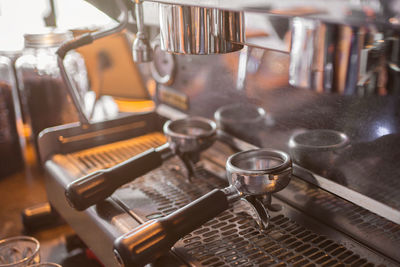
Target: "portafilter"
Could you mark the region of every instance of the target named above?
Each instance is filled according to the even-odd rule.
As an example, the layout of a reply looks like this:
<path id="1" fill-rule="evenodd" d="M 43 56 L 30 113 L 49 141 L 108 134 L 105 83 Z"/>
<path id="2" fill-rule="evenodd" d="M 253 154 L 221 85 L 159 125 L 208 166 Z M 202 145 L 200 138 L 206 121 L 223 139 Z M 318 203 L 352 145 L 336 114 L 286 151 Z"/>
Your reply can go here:
<path id="1" fill-rule="evenodd" d="M 321 175 L 326 175 L 336 167 L 335 164 L 340 155 L 350 146 L 350 139 L 346 134 L 335 130 L 325 129 L 315 129 L 311 130 L 307 130 L 296 133 L 292 135 L 288 143 L 289 151 L 294 163 L 314 172 Z"/>
<path id="2" fill-rule="evenodd" d="M 217 109 L 214 115 L 216 123 L 219 129 L 231 134 L 243 140 L 258 146 L 261 147 L 260 133 L 265 131 L 273 124 L 273 120 L 270 114 L 267 113 L 262 107 L 249 103 L 236 103 L 223 106 Z"/>
<path id="3" fill-rule="evenodd" d="M 284 152 L 268 149 L 256 149 L 237 153 L 229 157 L 226 164 L 227 175 L 230 186 L 222 189 L 215 189 L 191 203 L 165 217 L 155 220 L 150 220 L 129 232 L 116 239 L 114 243 L 114 252 L 120 264 L 126 266 L 142 266 L 154 260 L 169 250 L 178 240 L 229 208 L 238 200 L 244 199 L 253 205 L 258 217 L 262 222 L 261 227 L 266 228 L 270 218 L 267 210 L 262 201 L 263 198 L 283 189 L 290 182 L 292 171 L 292 163 L 290 157 Z"/>
<path id="4" fill-rule="evenodd" d="M 216 125 L 213 121 L 199 117 L 188 117 L 172 121 L 168 121 L 164 124 L 163 131 L 167 138 L 168 142 L 156 148 L 152 148 L 110 168 L 96 171 L 76 180 L 68 185 L 65 192 L 66 197 L 70 205 L 77 210 L 81 211 L 103 200 L 108 197 L 119 187 L 129 182 L 162 165 L 164 161 L 177 154 L 181 158 L 188 170 L 188 177 L 192 176 L 194 172 L 194 164 L 199 160 L 199 153 L 212 145 L 216 138 Z"/>

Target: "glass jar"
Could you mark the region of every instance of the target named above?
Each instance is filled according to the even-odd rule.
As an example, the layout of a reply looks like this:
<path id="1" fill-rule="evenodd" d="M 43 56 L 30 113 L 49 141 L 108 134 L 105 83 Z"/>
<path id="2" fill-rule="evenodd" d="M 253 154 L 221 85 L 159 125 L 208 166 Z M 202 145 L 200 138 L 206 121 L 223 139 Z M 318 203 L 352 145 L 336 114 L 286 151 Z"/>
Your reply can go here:
<path id="1" fill-rule="evenodd" d="M 13 72 L 12 61 L 8 58 L 0 55 L 0 178 L 11 174 L 23 168 L 23 162 L 22 153 L 20 145 L 20 140 L 17 129 L 17 120 L 21 118 L 19 109 L 18 100 L 15 77 Z"/>
<path id="2" fill-rule="evenodd" d="M 61 43 L 72 38 L 72 34 L 67 31 L 62 31 L 48 28 L 45 32 L 24 34 L 25 46 L 22 56 L 18 58 L 15 64 L 23 109 L 29 113 L 29 117 L 32 134 L 31 135 L 38 155 L 37 139 L 39 134 L 43 129 L 72 122 L 78 121 L 78 115 L 60 73 L 57 63 L 57 57 L 56 52 Z M 64 64 L 67 72 L 70 78 L 82 99 L 88 88 L 88 81 L 86 68 L 83 58 L 77 53 L 71 50 L 64 59 Z"/>
<path id="3" fill-rule="evenodd" d="M 21 104 L 21 100 L 20 91 L 18 88 L 17 77 L 16 73 L 15 64 L 16 60 L 22 55 L 23 46 L 23 42 L 22 45 L 17 45 L 17 49 L 11 50 L 2 50 L 0 51 L 0 55 L 6 57 L 11 60 L 12 66 L 13 75 L 16 82 L 16 94 L 18 97 L 18 103 L 14 103 L 19 105 L 15 107 L 17 111 L 17 108 L 21 116 L 21 125 L 17 124 L 17 128 L 20 135 L 20 139 L 22 139 L 23 143 L 25 143 L 25 139 L 29 137 L 30 131 L 30 127 L 26 118 L 27 114 L 28 113 L 23 110 L 23 106 Z M 17 118 L 18 122 L 19 118 Z M 21 145 L 23 145 L 22 142 Z"/>

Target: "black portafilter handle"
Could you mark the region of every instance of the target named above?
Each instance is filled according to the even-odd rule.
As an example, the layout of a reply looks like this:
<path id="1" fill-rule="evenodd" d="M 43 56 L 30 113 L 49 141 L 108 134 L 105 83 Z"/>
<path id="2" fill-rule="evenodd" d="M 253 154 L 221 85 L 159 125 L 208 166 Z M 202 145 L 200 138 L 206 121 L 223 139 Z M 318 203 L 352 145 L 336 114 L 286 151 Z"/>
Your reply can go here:
<path id="1" fill-rule="evenodd" d="M 162 165 L 163 161 L 173 155 L 168 143 L 167 143 L 157 148 L 152 148 L 110 168 L 96 171 L 76 180 L 68 185 L 65 192 L 66 197 L 70 205 L 80 212 L 112 195 L 113 192 L 121 186 L 133 180 Z"/>
<path id="2" fill-rule="evenodd" d="M 219 189 L 214 190 L 196 200 L 180 209 L 163 218 L 155 220 L 151 220 L 145 223 L 116 239 L 114 243 L 114 252 L 120 264 L 124 266 L 142 266 L 153 261 L 167 252 L 178 240 L 229 208 L 229 204 L 228 197 L 224 191 Z"/>

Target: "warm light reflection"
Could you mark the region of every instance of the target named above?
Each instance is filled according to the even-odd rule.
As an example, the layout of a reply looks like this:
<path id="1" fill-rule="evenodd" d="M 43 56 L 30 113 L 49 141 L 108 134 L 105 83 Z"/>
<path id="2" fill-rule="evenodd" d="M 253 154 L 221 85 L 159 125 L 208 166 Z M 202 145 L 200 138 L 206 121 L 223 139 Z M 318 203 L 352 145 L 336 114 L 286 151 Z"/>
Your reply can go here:
<path id="1" fill-rule="evenodd" d="M 140 112 L 144 112 L 153 111 L 155 108 L 155 104 L 152 100 L 148 100 L 136 101 L 130 100 L 114 99 L 114 100 L 117 105 L 120 112 L 134 112 L 132 113 Z"/>
<path id="2" fill-rule="evenodd" d="M 103 168 L 110 167 L 123 161 L 146 150 L 163 144 L 167 141 L 165 136 L 159 132 L 153 132 L 140 136 L 95 147 L 67 154 L 58 154 L 53 157 L 53 161 L 60 166 L 63 166 L 64 170 L 68 172 L 71 177 L 80 177 L 96 170 Z M 62 142 L 74 142 L 78 141 L 82 142 L 93 139 L 94 137 L 91 132 L 85 135 L 81 135 L 70 137 L 64 137 Z M 108 162 L 102 161 L 90 162 L 86 160 L 89 158 L 98 158 L 92 156 L 105 153 L 109 154 L 113 156 L 114 161 Z M 105 129 L 92 133 L 95 134 L 99 133 L 105 136 L 115 133 L 112 128 L 110 129 Z M 134 132 L 137 126 L 144 127 L 146 126 L 140 123 L 144 121 L 139 121 L 138 124 L 131 125 L 129 124 L 121 127 L 132 127 L 131 131 Z M 116 131 L 124 132 L 130 130 L 129 128 L 117 128 Z"/>

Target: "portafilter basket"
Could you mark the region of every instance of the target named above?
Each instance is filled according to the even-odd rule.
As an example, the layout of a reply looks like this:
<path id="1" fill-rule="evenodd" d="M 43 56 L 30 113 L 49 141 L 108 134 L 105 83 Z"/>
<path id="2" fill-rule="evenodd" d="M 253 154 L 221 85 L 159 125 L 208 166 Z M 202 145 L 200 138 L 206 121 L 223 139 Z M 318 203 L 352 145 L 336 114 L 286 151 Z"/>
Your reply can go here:
<path id="1" fill-rule="evenodd" d="M 163 131 L 167 138 L 168 142 L 156 148 L 152 148 L 110 168 L 96 171 L 81 178 L 76 180 L 68 185 L 65 192 L 66 197 L 71 206 L 78 210 L 83 210 L 109 197 L 119 187 L 129 182 L 162 165 L 163 161 L 167 160 L 174 155 L 178 155 L 182 160 L 187 168 L 189 178 L 194 174 L 194 164 L 198 161 L 199 153 L 212 145 L 216 138 L 216 125 L 213 121 L 199 117 L 189 117 L 172 121 L 167 121 L 164 125 Z"/>
<path id="2" fill-rule="evenodd" d="M 216 137 L 216 124 L 212 121 L 208 119 L 200 117 L 191 117 L 189 118 L 182 119 L 171 121 L 167 121 L 164 125 L 163 130 L 173 151 L 178 154 L 187 153 L 191 153 L 195 152 L 202 151 L 210 147 L 213 143 Z"/>
<path id="3" fill-rule="evenodd" d="M 253 205 L 258 217 L 263 223 L 259 224 L 262 228 L 267 227 L 269 220 L 269 214 L 262 201 L 262 197 L 281 190 L 289 183 L 292 172 L 292 164 L 289 156 L 284 152 L 268 149 L 256 149 L 237 153 L 228 158 L 226 165 L 227 175 L 231 186 L 221 189 L 215 189 L 205 195 L 167 216 L 156 220 L 150 220 L 115 240 L 114 245 L 114 251 L 117 259 L 123 266 L 142 266 L 153 261 L 158 257 L 167 252 L 178 240 L 229 208 L 238 200 L 244 199 Z"/>
<path id="4" fill-rule="evenodd" d="M 328 171 L 332 169 L 337 159 L 343 151 L 345 149 L 350 145 L 350 140 L 346 134 L 335 130 L 325 129 L 315 129 L 313 130 L 308 130 L 293 134 L 288 143 L 290 154 L 294 162 L 299 165 L 318 174 L 327 175 Z"/>
<path id="5" fill-rule="evenodd" d="M 223 106 L 217 109 L 214 115 L 215 120 L 217 124 L 218 128 L 234 136 L 256 145 L 260 145 L 259 134 L 262 130 L 263 131 L 273 124 L 273 119 L 262 107 L 248 103 L 236 103 Z"/>

